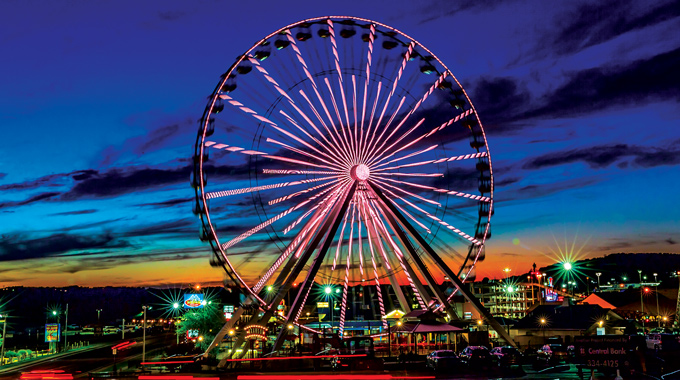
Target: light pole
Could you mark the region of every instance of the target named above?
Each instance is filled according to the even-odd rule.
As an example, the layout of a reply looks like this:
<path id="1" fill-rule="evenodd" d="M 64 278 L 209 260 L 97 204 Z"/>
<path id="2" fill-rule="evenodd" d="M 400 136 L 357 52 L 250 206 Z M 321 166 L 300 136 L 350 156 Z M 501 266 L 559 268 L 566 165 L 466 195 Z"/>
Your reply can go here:
<path id="1" fill-rule="evenodd" d="M 100 322 L 100 314 L 102 310 L 103 309 L 96 309 L 97 313 L 97 323 L 99 326 Z"/>
<path id="2" fill-rule="evenodd" d="M 179 333 L 178 328 L 179 327 L 175 326 L 176 332 L 176 344 L 179 345 Z M 178 302 L 174 302 L 176 303 L 173 303 L 173 308 L 176 312 L 177 311 L 179 307 L 179 303 Z"/>
<path id="3" fill-rule="evenodd" d="M 146 353 L 145 346 L 146 342 L 145 340 L 146 336 L 147 318 L 146 319 L 147 313 L 147 308 L 149 308 L 145 305 L 142 306 L 143 310 L 143 347 L 142 362 L 145 362 L 145 351 Z"/>
<path id="4" fill-rule="evenodd" d="M 597 272 L 596 274 L 598 282 L 598 292 L 600 292 L 600 277 L 602 274 L 601 272 Z"/>
<path id="5" fill-rule="evenodd" d="M 6 336 L 6 327 L 8 315 L 4 314 L 5 315 L 0 315 L 0 318 L 3 318 L 2 342 L 0 350 L 0 365 L 4 365 L 4 351 Z"/>
<path id="6" fill-rule="evenodd" d="M 541 318 L 540 320 L 541 328 L 543 332 L 543 336 L 544 342 L 545 344 L 545 330 L 546 320 L 545 318 Z"/>
<path id="7" fill-rule="evenodd" d="M 65 317 L 64 336 L 64 351 L 66 351 L 68 346 L 67 345 L 67 340 L 68 334 L 67 336 L 68 330 L 68 302 L 66 305 L 65 313 Z"/>
<path id="8" fill-rule="evenodd" d="M 643 298 L 642 279 L 641 270 L 638 270 L 639 278 L 640 297 L 641 303 L 641 318 L 643 326 L 644 329 L 644 307 Z"/>
<path id="9" fill-rule="evenodd" d="M 327 296 L 329 300 L 330 316 L 331 334 L 333 334 L 333 316 L 334 302 L 333 287 L 331 286 L 327 286 L 324 288 L 324 292 Z"/>
<path id="10" fill-rule="evenodd" d="M 658 290 L 657 273 L 653 273 L 655 279 L 655 283 L 656 303 L 656 308 L 657 306 L 656 313 L 656 318 L 658 323 L 658 327 L 660 327 L 661 323 L 660 319 L 659 318 L 660 314 L 659 309 Z"/>

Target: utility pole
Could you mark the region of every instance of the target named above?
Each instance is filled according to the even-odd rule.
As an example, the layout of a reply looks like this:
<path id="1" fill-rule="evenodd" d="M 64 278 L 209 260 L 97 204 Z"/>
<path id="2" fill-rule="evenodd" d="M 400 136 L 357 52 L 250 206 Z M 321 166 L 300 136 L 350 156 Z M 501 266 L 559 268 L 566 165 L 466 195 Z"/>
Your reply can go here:
<path id="1" fill-rule="evenodd" d="M 64 337 L 64 351 L 67 351 L 67 340 L 68 334 L 67 336 L 68 330 L 68 303 L 66 304 L 65 317 Z"/>
<path id="2" fill-rule="evenodd" d="M 145 305 L 141 308 L 143 308 L 143 349 L 142 362 L 145 362 L 145 355 L 146 349 L 145 351 L 146 337 L 147 317 L 146 319 L 147 312 L 147 306 Z"/>
<path id="3" fill-rule="evenodd" d="M 122 338 L 120 339 L 124 339 L 125 331 L 125 319 L 122 319 L 122 330 L 121 328 L 122 334 Z"/>

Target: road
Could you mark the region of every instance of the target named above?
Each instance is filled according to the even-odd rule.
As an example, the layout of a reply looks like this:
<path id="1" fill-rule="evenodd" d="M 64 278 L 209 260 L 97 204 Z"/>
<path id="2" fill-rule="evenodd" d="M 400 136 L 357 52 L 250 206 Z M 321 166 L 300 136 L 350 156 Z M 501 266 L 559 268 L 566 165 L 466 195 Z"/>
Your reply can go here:
<path id="1" fill-rule="evenodd" d="M 27 363 L 17 364 L 0 369 L 0 380 L 20 379 L 22 373 L 27 373 L 34 371 L 60 370 L 64 373 L 73 375 L 73 378 L 88 378 L 88 372 L 95 372 L 112 371 L 114 363 L 111 347 L 119 342 L 94 344 L 90 347 L 31 361 Z M 118 352 L 116 359 L 116 368 L 125 370 L 132 361 L 136 367 L 142 358 L 142 338 L 129 339 L 138 342 L 129 348 Z M 175 334 L 160 334 L 147 337 L 146 344 L 146 359 L 152 359 L 154 354 L 166 347 L 175 343 Z"/>

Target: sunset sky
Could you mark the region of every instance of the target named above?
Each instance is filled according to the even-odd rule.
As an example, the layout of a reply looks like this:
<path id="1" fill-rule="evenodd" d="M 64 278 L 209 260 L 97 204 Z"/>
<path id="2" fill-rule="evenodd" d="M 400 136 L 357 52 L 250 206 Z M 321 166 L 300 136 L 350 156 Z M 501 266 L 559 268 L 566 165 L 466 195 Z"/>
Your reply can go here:
<path id="1" fill-rule="evenodd" d="M 680 3 L 676 1 L 417 1 L 272 2 L 266 1 L 117 1 L 83 2 L 5 1 L 0 4 L 0 40 L 3 74 L 0 92 L 0 286 L 145 285 L 222 282 L 223 272 L 208 265 L 209 249 L 198 239 L 199 223 L 191 211 L 190 164 L 199 118 L 219 76 L 252 44 L 280 27 L 306 18 L 328 15 L 349 15 L 375 20 L 399 29 L 422 43 L 446 64 L 468 92 L 485 127 L 493 162 L 496 187 L 492 237 L 487 243 L 487 258 L 479 267 L 478 276 L 501 277 L 503 267 L 522 274 L 535 262 L 539 267 L 561 260 L 560 251 L 572 258 L 596 257 L 615 252 L 678 252 L 680 165 Z"/>

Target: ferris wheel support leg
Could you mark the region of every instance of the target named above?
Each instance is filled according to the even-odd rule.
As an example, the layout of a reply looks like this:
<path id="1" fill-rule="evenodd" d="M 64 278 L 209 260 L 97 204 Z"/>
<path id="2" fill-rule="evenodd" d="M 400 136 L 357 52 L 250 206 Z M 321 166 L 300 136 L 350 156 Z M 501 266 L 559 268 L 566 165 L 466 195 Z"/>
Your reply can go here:
<path id="1" fill-rule="evenodd" d="M 425 279 L 430 288 L 442 304 L 444 305 L 446 312 L 450 319 L 460 320 L 460 318 L 450 303 L 446 302 L 446 297 L 418 254 L 416 252 L 413 246 L 401 227 L 400 227 L 391 211 L 384 204 L 379 203 L 380 207 L 384 209 L 384 214 L 390 226 L 397 236 L 402 245 L 409 253 L 413 261 Z"/>
<path id="2" fill-rule="evenodd" d="M 450 279 L 454 285 L 473 306 L 487 321 L 492 328 L 511 346 L 516 347 L 516 343 L 512 339 L 506 330 L 495 320 L 491 314 L 467 288 L 458 277 L 436 253 L 420 234 L 416 230 L 386 197 L 379 189 L 367 182 L 367 186 L 397 219 L 401 225 L 418 243 L 436 264 Z"/>
<path id="3" fill-rule="evenodd" d="M 238 319 L 239 319 L 244 312 L 244 308 L 240 306 L 234 313 L 231 319 L 226 323 L 224 325 L 220 330 L 206 350 L 202 355 L 203 358 L 207 358 L 210 351 L 214 349 L 224 338 L 233 327 Z M 229 355 L 226 356 L 229 357 Z"/>
<path id="4" fill-rule="evenodd" d="M 296 266 L 294 275 L 290 276 L 286 282 L 287 285 L 292 283 L 304 267 L 307 261 L 323 238 L 323 242 L 318 251 L 315 259 L 311 267 L 308 272 L 304 282 L 300 284 L 300 288 L 296 297 L 288 312 L 285 323 L 276 340 L 272 350 L 276 351 L 280 350 L 284 341 L 284 337 L 287 333 L 287 325 L 294 322 L 298 313 L 304 305 L 303 304 L 307 294 L 314 282 L 316 275 L 322 264 L 325 256 L 342 221 L 342 217 L 345 213 L 353 197 L 357 187 L 357 181 L 355 181 L 345 195 L 344 200 L 340 203 L 336 204 L 331 214 L 324 222 L 311 243 L 305 250 Z"/>

